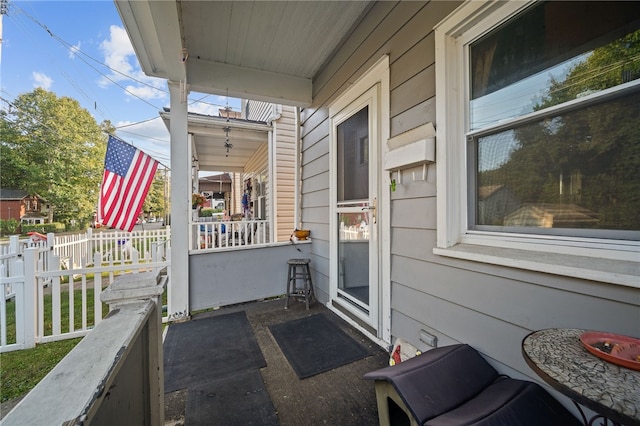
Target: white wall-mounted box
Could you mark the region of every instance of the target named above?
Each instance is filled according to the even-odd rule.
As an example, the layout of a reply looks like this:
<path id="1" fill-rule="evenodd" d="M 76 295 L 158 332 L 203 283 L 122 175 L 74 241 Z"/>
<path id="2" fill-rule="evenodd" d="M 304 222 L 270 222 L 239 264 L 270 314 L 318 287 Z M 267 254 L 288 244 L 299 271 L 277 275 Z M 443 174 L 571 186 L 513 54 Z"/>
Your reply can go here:
<path id="1" fill-rule="evenodd" d="M 384 170 L 398 170 L 416 166 L 435 162 L 435 129 L 432 123 L 428 123 L 419 127 L 389 139 L 387 142 L 389 149 L 384 161 Z"/>

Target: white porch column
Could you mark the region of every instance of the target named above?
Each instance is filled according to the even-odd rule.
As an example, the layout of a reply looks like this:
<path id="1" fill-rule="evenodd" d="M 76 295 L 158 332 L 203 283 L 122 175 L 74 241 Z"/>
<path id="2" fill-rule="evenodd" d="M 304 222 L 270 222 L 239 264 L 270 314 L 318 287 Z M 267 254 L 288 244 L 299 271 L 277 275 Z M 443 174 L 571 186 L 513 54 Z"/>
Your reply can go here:
<path id="1" fill-rule="evenodd" d="M 191 149 L 188 132 L 187 102 L 183 102 L 180 84 L 175 82 L 169 82 L 171 119 L 170 126 L 171 182 L 170 188 L 172 240 L 171 267 L 171 277 L 168 286 L 168 313 L 169 320 L 186 319 L 190 315 L 189 296 L 189 228 L 191 208 Z"/>

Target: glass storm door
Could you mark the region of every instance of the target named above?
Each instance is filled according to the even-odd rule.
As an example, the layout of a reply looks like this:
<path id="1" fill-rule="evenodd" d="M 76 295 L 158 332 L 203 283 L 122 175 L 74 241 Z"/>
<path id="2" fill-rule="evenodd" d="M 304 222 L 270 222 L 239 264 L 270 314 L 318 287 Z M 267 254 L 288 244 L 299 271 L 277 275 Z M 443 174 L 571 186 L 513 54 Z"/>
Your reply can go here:
<path id="1" fill-rule="evenodd" d="M 374 125 L 376 113 L 375 109 L 376 91 L 371 90 L 332 117 L 332 139 L 335 149 L 335 198 L 332 246 L 335 255 L 333 265 L 332 300 L 375 329 L 377 329 L 378 285 L 378 260 L 376 206 L 377 198 L 377 157 L 375 140 L 378 133 Z"/>

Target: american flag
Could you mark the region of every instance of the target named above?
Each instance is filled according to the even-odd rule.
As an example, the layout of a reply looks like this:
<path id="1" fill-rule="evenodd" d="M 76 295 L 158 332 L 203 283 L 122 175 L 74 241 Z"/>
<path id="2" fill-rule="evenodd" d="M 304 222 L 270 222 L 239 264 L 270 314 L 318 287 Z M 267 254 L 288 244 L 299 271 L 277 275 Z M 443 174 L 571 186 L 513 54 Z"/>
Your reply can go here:
<path id="1" fill-rule="evenodd" d="M 132 231 L 155 174 L 158 164 L 154 159 L 136 148 L 115 137 L 110 135 L 108 143 L 105 161 L 105 166 L 98 204 L 98 217 L 103 224 L 111 227 L 127 231 Z"/>

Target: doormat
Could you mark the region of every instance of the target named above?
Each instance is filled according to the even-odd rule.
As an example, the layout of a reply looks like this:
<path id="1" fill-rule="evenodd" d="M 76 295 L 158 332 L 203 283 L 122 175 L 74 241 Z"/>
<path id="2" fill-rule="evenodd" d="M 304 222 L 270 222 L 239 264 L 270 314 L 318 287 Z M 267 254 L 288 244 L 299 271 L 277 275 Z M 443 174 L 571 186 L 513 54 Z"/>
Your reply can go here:
<path id="1" fill-rule="evenodd" d="M 244 311 L 234 313 L 210 317 L 169 325 L 163 346 L 164 354 L 165 393 L 187 388 L 199 383 L 207 382 L 239 373 L 249 369 L 258 369 L 266 367 L 266 362 L 255 337 L 253 331 Z"/>
<path id="2" fill-rule="evenodd" d="M 370 355 L 369 351 L 339 328 L 322 314 L 316 314 L 311 316 L 270 326 L 269 329 L 298 377 L 302 379 L 345 365 Z"/>
<path id="3" fill-rule="evenodd" d="M 197 385 L 189 389 L 187 397 L 185 419 L 185 426 L 212 425 L 239 426 L 275 426 L 279 424 L 275 409 L 268 393 L 264 387 L 264 383 L 259 370 L 249 370 L 233 376 Z"/>

